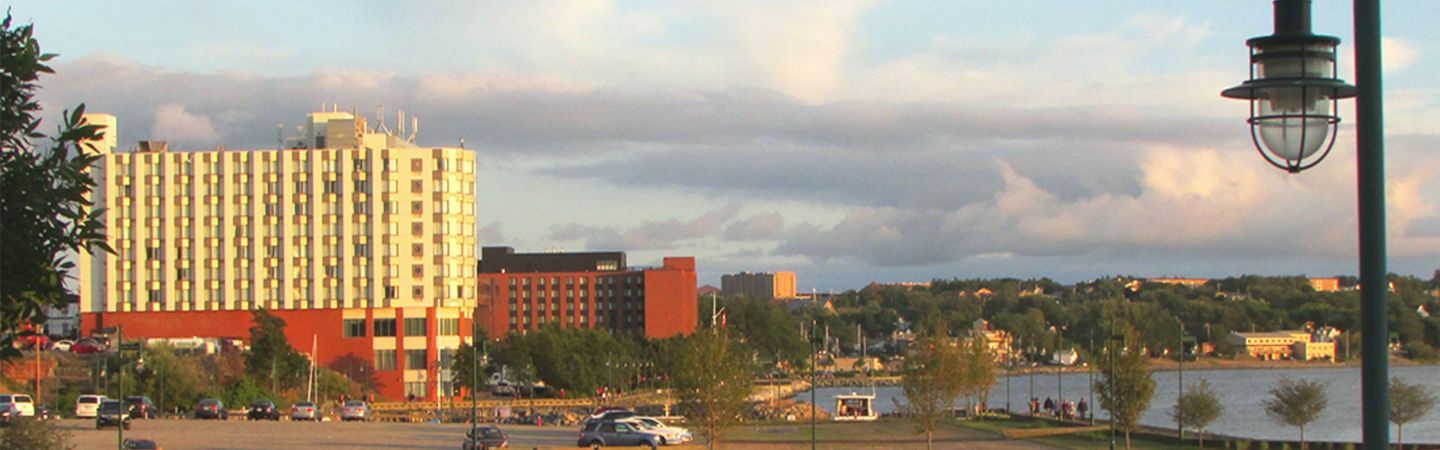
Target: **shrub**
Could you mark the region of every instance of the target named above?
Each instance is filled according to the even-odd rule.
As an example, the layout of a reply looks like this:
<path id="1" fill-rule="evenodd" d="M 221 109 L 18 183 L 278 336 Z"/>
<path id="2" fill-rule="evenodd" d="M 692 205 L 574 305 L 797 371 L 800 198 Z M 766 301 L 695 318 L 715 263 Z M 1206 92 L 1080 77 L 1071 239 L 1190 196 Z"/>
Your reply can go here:
<path id="1" fill-rule="evenodd" d="M 54 449 L 67 450 L 75 448 L 69 443 L 70 434 L 66 431 L 58 429 L 49 421 L 45 421 L 21 418 L 13 420 L 10 425 L 0 432 L 0 448 L 11 449 Z"/>

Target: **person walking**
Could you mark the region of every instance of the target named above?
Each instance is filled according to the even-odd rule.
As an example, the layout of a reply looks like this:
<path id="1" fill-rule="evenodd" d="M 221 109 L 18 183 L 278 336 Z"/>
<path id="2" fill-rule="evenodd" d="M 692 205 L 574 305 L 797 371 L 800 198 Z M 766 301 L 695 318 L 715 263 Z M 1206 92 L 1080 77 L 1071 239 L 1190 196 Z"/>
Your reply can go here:
<path id="1" fill-rule="evenodd" d="M 1082 398 L 1079 401 L 1077 405 L 1077 411 L 1079 418 L 1083 420 L 1088 418 L 1087 413 L 1089 412 L 1089 408 L 1086 400 Z"/>

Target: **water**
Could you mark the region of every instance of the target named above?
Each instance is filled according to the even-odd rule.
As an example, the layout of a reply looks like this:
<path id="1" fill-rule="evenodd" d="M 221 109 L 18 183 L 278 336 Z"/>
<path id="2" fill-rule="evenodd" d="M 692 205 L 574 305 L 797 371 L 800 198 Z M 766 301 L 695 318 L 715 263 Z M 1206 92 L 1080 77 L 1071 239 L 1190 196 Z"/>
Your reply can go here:
<path id="1" fill-rule="evenodd" d="M 1208 427 L 1207 432 L 1247 438 L 1286 440 L 1299 440 L 1298 429 L 1276 423 L 1267 417 L 1261 405 L 1281 377 L 1327 382 L 1328 406 L 1319 419 L 1306 427 L 1306 440 L 1359 442 L 1361 438 L 1360 421 L 1360 368 L 1318 368 L 1298 370 L 1268 369 L 1246 370 L 1187 370 L 1183 375 L 1187 387 L 1203 379 L 1208 381 L 1224 407 L 1223 415 Z M 1055 373 L 1034 375 L 1034 395 L 1043 403 L 1045 399 L 1057 397 L 1059 385 L 1063 385 L 1064 398 L 1077 402 L 1082 398 L 1091 404 L 1097 418 L 1107 418 L 1106 412 L 1093 407 L 1090 397 L 1089 374 L 1083 372 L 1066 374 L 1059 382 Z M 1142 425 L 1173 428 L 1172 409 L 1177 397 L 1177 371 L 1164 371 L 1151 374 L 1157 383 L 1151 406 L 1142 417 Z M 1427 415 L 1406 425 L 1404 438 L 1407 443 L 1440 444 L 1440 406 Z M 1423 386 L 1440 396 L 1440 366 L 1391 367 L 1391 375 L 1411 383 Z M 1025 411 L 1030 394 L 1031 376 L 1015 375 L 1009 379 L 1010 407 L 1016 411 Z M 881 414 L 896 410 L 896 400 L 903 402 L 903 394 L 899 387 L 878 387 L 875 407 Z M 869 393 L 869 388 L 821 388 L 816 392 L 818 406 L 828 411 L 833 410 L 835 395 L 853 392 Z M 1001 376 L 988 399 L 990 408 L 1006 408 L 1006 378 Z M 805 391 L 796 396 L 796 400 L 809 401 L 809 392 Z M 1390 434 L 1393 442 L 1396 433 L 1393 425 Z M 964 406 L 961 398 L 956 406 Z"/>

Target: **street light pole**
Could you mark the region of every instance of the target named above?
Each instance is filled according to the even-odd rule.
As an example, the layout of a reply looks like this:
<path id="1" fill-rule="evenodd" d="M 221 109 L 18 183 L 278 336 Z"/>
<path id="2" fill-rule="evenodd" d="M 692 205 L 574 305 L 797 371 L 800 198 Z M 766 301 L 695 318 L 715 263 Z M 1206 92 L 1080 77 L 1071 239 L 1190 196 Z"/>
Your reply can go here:
<path id="1" fill-rule="evenodd" d="M 1364 449 L 1379 450 L 1387 448 L 1389 427 L 1387 319 L 1386 294 L 1388 285 L 1386 262 L 1384 147 L 1380 0 L 1354 0 L 1354 16 L 1357 123 L 1356 127 L 1359 234 L 1362 346 L 1362 412 Z"/>
<path id="2" fill-rule="evenodd" d="M 1184 396 L 1183 369 L 1185 354 L 1185 330 L 1183 322 L 1179 317 L 1175 317 L 1179 326 L 1178 371 L 1177 379 L 1178 383 L 1177 400 L 1177 412 L 1180 405 L 1180 399 Z M 1184 424 L 1177 420 L 1178 445 L 1184 447 Z"/>

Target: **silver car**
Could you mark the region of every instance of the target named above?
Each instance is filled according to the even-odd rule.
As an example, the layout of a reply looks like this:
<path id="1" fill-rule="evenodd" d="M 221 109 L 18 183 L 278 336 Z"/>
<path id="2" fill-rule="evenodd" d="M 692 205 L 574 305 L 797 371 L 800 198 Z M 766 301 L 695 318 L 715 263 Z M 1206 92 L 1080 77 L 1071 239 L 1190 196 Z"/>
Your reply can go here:
<path id="1" fill-rule="evenodd" d="M 298 420 L 319 421 L 323 420 L 323 415 L 315 403 L 309 402 L 298 402 L 292 405 L 290 416 L 291 420 L 300 421 Z"/>
<path id="2" fill-rule="evenodd" d="M 367 403 L 363 401 L 353 400 L 344 403 L 341 413 L 341 421 L 369 421 L 371 414 L 371 410 Z"/>

